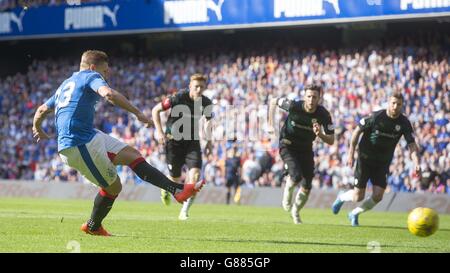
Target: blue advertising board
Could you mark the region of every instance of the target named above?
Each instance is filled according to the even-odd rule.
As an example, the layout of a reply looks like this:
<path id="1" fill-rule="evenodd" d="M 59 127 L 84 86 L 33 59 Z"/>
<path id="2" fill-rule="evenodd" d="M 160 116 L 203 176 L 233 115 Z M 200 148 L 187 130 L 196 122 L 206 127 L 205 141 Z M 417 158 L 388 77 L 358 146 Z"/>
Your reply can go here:
<path id="1" fill-rule="evenodd" d="M 0 40 L 97 35 L 154 32 L 188 30 L 245 28 L 275 26 L 291 25 L 337 23 L 424 17 L 441 17 L 450 16 L 450 0 L 150 0 L 113 0 L 99 3 L 76 5 L 77 0 L 70 0 L 68 4 L 57 6 L 31 7 L 26 9 L 20 8 L 0 13 Z"/>

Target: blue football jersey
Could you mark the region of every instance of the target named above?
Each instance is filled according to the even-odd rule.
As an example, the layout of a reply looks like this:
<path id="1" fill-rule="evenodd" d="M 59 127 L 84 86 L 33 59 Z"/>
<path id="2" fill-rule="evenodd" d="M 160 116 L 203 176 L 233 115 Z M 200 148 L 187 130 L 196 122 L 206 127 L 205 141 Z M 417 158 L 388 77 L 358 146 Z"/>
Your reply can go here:
<path id="1" fill-rule="evenodd" d="M 75 72 L 72 76 L 63 82 L 52 97 L 46 101 L 46 105 L 50 108 L 55 108 L 55 119 L 58 147 L 58 152 L 64 149 L 84 144 L 88 142 L 95 136 L 96 132 L 94 129 L 94 120 L 95 106 L 101 97 L 97 92 L 101 86 L 109 86 L 98 71 L 84 70 L 79 72 Z"/>

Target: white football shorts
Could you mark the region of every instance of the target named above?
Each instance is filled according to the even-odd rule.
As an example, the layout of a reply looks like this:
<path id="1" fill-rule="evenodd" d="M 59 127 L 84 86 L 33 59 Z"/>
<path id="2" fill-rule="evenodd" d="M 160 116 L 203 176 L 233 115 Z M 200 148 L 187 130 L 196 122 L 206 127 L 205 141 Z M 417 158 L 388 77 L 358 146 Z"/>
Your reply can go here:
<path id="1" fill-rule="evenodd" d="M 59 152 L 59 154 L 65 164 L 79 171 L 85 179 L 102 188 L 105 188 L 114 183 L 117 177 L 117 171 L 115 166 L 113 165 L 112 160 L 121 150 L 128 145 L 98 130 L 96 130 L 97 132 L 91 141 L 85 144 L 65 149 Z"/>

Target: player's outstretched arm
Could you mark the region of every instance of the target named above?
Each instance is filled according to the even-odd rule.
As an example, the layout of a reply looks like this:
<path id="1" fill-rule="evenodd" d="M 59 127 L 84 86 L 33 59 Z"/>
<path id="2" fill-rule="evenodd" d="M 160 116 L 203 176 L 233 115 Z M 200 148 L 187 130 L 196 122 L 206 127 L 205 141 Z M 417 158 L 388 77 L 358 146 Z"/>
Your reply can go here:
<path id="1" fill-rule="evenodd" d="M 275 129 L 274 124 L 274 120 L 275 112 L 277 104 L 278 98 L 272 98 L 269 103 L 269 109 L 268 126 L 269 126 L 268 131 L 270 133 L 274 133 Z"/>
<path id="2" fill-rule="evenodd" d="M 413 143 L 408 144 L 408 149 L 409 149 L 411 153 L 411 157 L 413 161 L 414 162 L 416 175 L 421 176 L 421 172 L 419 154 L 419 149 L 416 143 L 415 142 L 411 142 Z"/>
<path id="3" fill-rule="evenodd" d="M 42 122 L 45 118 L 52 110 L 53 109 L 49 107 L 45 104 L 44 104 L 40 106 L 39 106 L 36 111 L 33 120 L 33 129 L 32 127 L 33 133 L 33 138 L 37 138 L 37 142 L 44 139 L 49 139 L 49 137 L 44 131 L 41 127 Z"/>
<path id="4" fill-rule="evenodd" d="M 352 168 L 354 159 L 354 154 L 359 138 L 362 133 L 362 131 L 360 127 L 358 125 L 353 132 L 352 135 L 351 139 L 349 153 L 347 162 L 350 168 L 351 166 Z"/>
<path id="5" fill-rule="evenodd" d="M 166 137 L 163 131 L 161 123 L 160 113 L 167 110 L 168 109 L 164 110 L 163 107 L 162 103 L 159 103 L 153 107 L 152 112 L 152 116 L 153 122 L 155 126 L 157 133 L 157 139 L 160 144 L 165 144 L 166 140 Z"/>
<path id="6" fill-rule="evenodd" d="M 138 109 L 133 105 L 129 101 L 127 98 L 120 93 L 113 89 L 107 86 L 101 86 L 97 91 L 99 95 L 103 97 L 109 102 L 135 115 L 139 121 L 143 123 L 147 128 L 151 126 L 152 126 L 152 120 L 147 117 Z"/>
<path id="7" fill-rule="evenodd" d="M 205 154 L 209 156 L 211 154 L 212 154 L 213 147 L 212 142 L 212 122 L 214 122 L 210 119 L 206 119 L 206 117 L 204 121 L 203 132 L 203 138 L 206 142 L 205 149 Z"/>

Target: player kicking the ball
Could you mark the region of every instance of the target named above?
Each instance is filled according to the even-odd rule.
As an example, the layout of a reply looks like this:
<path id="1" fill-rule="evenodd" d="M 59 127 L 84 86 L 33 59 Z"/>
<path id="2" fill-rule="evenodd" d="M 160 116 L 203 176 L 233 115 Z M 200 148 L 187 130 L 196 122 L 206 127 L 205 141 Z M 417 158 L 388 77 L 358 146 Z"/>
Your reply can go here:
<path id="1" fill-rule="evenodd" d="M 80 71 L 76 72 L 61 84 L 54 95 L 38 108 L 34 116 L 33 125 L 33 135 L 38 141 L 50 138 L 41 127 L 42 121 L 51 111 L 55 110 L 55 121 L 57 134 L 58 152 L 64 163 L 77 170 L 89 181 L 101 188 L 95 199 L 90 219 L 81 226 L 81 230 L 88 234 L 106 236 L 112 235 L 102 227 L 102 222 L 111 209 L 116 198 L 121 191 L 122 187 L 115 165 L 128 165 L 141 179 L 165 190 L 171 193 L 178 202 L 182 203 L 202 188 L 203 182 L 185 185 L 175 183 L 168 179 L 160 172 L 149 164 L 145 160 L 137 150 L 98 130 L 94 129 L 93 123 L 95 111 L 94 106 L 102 96 L 109 102 L 135 115 L 138 120 L 148 127 L 152 124 L 151 120 L 135 107 L 121 94 L 110 87 L 106 81 L 109 73 L 107 54 L 101 51 L 90 50 L 83 53 L 80 65 Z"/>

